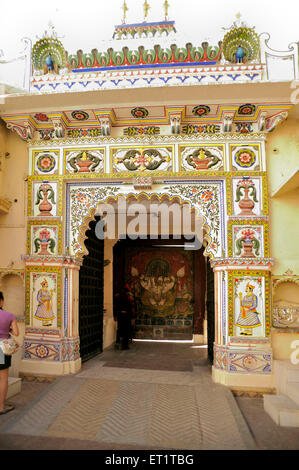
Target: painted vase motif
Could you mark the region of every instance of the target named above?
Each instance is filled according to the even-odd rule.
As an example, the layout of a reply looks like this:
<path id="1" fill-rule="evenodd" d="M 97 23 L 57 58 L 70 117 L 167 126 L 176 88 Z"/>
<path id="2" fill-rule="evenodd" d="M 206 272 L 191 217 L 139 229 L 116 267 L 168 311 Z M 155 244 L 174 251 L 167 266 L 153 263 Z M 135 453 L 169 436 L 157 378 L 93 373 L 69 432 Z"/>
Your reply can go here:
<path id="1" fill-rule="evenodd" d="M 237 185 L 236 198 L 236 202 L 238 202 L 239 207 L 241 211 L 240 216 L 246 216 L 257 215 L 252 211 L 255 205 L 258 201 L 256 197 L 256 189 L 254 184 L 252 180 L 243 178 L 245 179 L 239 181 Z M 242 189 L 244 192 L 244 196 L 241 200 L 242 193 Z M 252 199 L 249 197 L 251 195 Z"/>
<path id="2" fill-rule="evenodd" d="M 54 191 L 51 185 L 47 183 L 43 183 L 40 187 L 37 193 L 37 196 L 36 205 L 39 205 L 40 216 L 52 216 L 51 211 L 53 207 L 51 203 L 55 204 Z"/>
<path id="3" fill-rule="evenodd" d="M 188 164 L 197 170 L 204 170 L 209 169 L 218 164 L 221 160 L 217 155 L 213 154 L 208 150 L 203 148 L 198 148 L 200 149 L 197 149 L 191 154 L 187 156 L 186 160 Z"/>
<path id="4" fill-rule="evenodd" d="M 36 254 L 40 248 L 39 256 L 40 255 L 49 255 L 50 253 L 48 250 L 49 248 L 52 254 L 53 252 L 54 253 L 55 246 L 56 244 L 54 239 L 49 236 L 51 235 L 49 231 L 50 230 L 44 229 L 40 232 L 39 238 L 34 239 L 35 251 Z"/>
<path id="5" fill-rule="evenodd" d="M 79 154 L 71 158 L 68 162 L 69 164 L 73 169 L 75 173 L 79 172 L 80 173 L 87 173 L 94 172 L 96 168 L 97 168 L 101 161 L 102 160 L 98 157 L 88 152 L 84 151 Z"/>
<path id="6" fill-rule="evenodd" d="M 248 258 L 254 258 L 259 255 L 259 252 L 260 242 L 256 239 L 254 230 L 246 229 L 241 232 L 242 236 L 238 239 L 236 241 L 236 255 L 239 256 L 242 250 L 242 252 L 241 257 Z"/>

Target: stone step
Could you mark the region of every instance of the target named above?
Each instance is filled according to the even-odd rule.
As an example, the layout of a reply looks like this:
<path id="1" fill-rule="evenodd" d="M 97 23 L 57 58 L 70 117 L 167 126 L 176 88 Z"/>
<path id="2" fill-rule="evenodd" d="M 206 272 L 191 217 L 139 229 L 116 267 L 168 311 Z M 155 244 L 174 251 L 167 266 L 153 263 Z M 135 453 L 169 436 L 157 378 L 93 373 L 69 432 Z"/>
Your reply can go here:
<path id="1" fill-rule="evenodd" d="M 288 361 L 274 361 L 274 373 L 275 387 L 277 391 L 277 394 L 287 395 L 287 383 L 299 383 L 299 364 L 297 365 L 292 364 Z"/>
<path id="2" fill-rule="evenodd" d="M 299 383 L 295 383 L 295 382 L 293 383 L 288 383 L 286 388 L 287 394 L 287 395 L 291 400 L 297 404 L 299 410 Z"/>
<path id="3" fill-rule="evenodd" d="M 280 426 L 293 427 L 299 427 L 299 406 L 293 401 L 288 397 L 284 395 L 264 395 L 264 407 L 265 411 L 269 414 L 276 424 Z"/>
<path id="4" fill-rule="evenodd" d="M 299 366 L 292 366 L 294 367 L 289 367 L 288 370 L 287 379 L 289 383 L 294 383 L 294 382 L 299 384 Z"/>
<path id="5" fill-rule="evenodd" d="M 22 380 L 19 378 L 12 377 L 8 377 L 8 391 L 7 396 L 6 398 L 8 399 L 13 396 L 21 392 L 21 388 Z"/>

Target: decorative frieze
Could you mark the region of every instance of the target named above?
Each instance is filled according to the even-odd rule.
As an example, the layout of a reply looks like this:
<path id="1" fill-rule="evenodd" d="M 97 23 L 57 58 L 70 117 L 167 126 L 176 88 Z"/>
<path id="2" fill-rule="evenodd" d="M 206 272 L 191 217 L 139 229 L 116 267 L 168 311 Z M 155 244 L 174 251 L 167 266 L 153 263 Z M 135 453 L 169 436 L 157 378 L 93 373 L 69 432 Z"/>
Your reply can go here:
<path id="1" fill-rule="evenodd" d="M 270 333 L 270 289 L 269 272 L 261 271 L 237 271 L 229 271 L 228 284 L 229 320 L 229 336 L 267 337 Z"/>

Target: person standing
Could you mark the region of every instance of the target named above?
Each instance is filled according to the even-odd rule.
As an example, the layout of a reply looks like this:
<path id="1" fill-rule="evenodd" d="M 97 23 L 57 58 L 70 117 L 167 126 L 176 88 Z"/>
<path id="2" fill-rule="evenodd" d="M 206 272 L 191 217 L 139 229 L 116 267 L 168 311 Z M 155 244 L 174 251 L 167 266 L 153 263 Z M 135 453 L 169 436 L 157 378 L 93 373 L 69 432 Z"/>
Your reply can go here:
<path id="1" fill-rule="evenodd" d="M 117 323 L 118 326 L 117 331 L 116 345 L 120 344 L 120 348 L 124 350 L 129 349 L 129 341 L 132 335 L 132 329 L 135 319 L 135 311 L 134 302 L 130 287 L 126 284 L 120 292 L 116 294 L 114 304 L 114 319 Z"/>
<path id="2" fill-rule="evenodd" d="M 0 339 L 8 339 L 10 335 L 10 331 L 14 336 L 19 336 L 19 331 L 16 318 L 13 314 L 3 309 L 4 298 L 2 292 L 0 292 Z M 8 389 L 8 370 L 11 365 L 11 356 L 7 355 L 4 355 L 4 363 L 0 363 L 0 415 L 8 412 L 14 409 L 14 405 L 5 404 L 5 401 Z"/>

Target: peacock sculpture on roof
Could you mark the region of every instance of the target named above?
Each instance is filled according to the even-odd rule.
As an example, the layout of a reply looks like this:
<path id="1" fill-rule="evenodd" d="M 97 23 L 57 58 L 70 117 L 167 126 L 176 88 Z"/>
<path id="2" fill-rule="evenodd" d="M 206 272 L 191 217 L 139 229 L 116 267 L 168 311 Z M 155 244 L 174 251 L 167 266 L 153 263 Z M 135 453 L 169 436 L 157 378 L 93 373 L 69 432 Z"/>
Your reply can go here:
<path id="1" fill-rule="evenodd" d="M 225 60 L 232 63 L 244 63 L 257 60 L 259 56 L 260 44 L 259 37 L 253 28 L 248 27 L 246 23 L 240 20 L 241 14 L 236 14 L 237 19 L 228 30 L 223 39 L 222 45 L 222 49 Z M 228 29 L 223 28 L 224 30 Z"/>
<path id="2" fill-rule="evenodd" d="M 45 31 L 43 37 L 36 42 L 33 47 L 32 54 L 32 60 L 33 66 L 35 73 L 42 74 L 54 73 L 58 74 L 60 69 L 67 67 L 67 55 L 62 43 L 58 38 L 53 25 L 49 22 L 50 32 Z"/>

